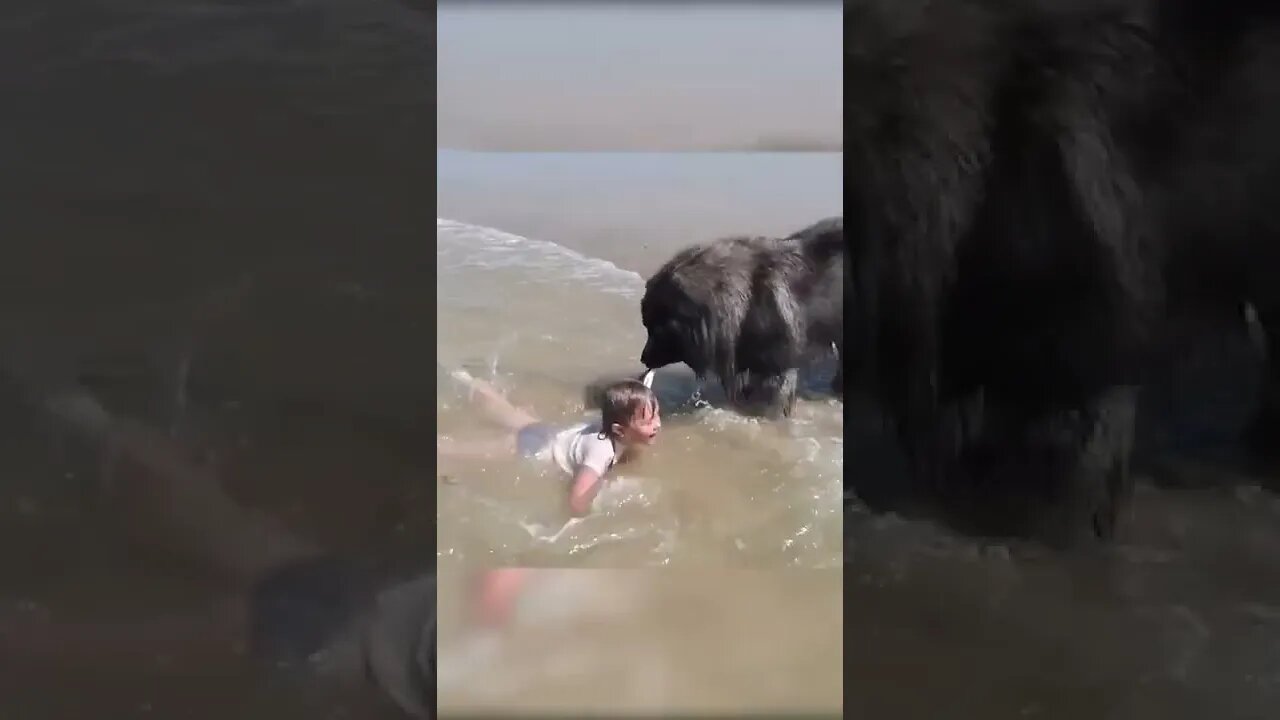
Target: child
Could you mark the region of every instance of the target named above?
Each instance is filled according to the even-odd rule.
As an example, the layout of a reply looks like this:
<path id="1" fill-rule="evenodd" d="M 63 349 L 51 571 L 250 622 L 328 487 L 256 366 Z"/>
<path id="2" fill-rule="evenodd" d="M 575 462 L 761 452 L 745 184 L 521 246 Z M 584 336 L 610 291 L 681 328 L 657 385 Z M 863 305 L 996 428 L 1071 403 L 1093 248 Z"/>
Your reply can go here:
<path id="1" fill-rule="evenodd" d="M 501 441 L 462 443 L 446 438 L 438 438 L 438 455 L 443 456 L 486 456 L 513 451 L 519 456 L 553 461 L 572 478 L 569 500 L 570 511 L 575 516 L 587 515 L 604 477 L 617 464 L 631 460 L 639 449 L 654 442 L 661 426 L 658 401 L 651 389 L 643 381 L 624 380 L 607 385 L 600 395 L 601 420 L 597 423 L 583 423 L 561 430 L 556 430 L 527 411 L 515 407 L 493 387 L 460 370 L 453 373 L 454 378 L 469 388 L 471 397 L 479 402 L 489 415 L 512 434 Z"/>

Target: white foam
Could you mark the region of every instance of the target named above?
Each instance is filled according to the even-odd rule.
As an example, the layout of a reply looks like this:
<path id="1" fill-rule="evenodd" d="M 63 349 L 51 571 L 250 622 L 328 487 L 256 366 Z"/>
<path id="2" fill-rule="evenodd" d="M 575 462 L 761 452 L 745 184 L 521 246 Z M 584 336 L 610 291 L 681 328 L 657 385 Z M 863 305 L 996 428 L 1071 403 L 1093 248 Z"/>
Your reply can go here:
<path id="1" fill-rule="evenodd" d="M 643 294 L 644 280 L 639 274 L 623 269 L 608 261 L 587 256 L 550 241 L 529 238 L 499 230 L 441 218 L 437 218 L 437 256 L 440 274 L 451 268 L 466 267 L 492 269 L 515 267 L 550 271 L 556 281 L 573 280 L 580 288 L 610 293 L 638 299 Z"/>
<path id="2" fill-rule="evenodd" d="M 548 532 L 552 529 L 543 524 L 519 521 L 519 525 L 528 532 L 535 541 L 549 543 L 555 543 L 569 530 L 582 522 L 582 518 L 570 518 L 560 529 L 553 532 Z"/>

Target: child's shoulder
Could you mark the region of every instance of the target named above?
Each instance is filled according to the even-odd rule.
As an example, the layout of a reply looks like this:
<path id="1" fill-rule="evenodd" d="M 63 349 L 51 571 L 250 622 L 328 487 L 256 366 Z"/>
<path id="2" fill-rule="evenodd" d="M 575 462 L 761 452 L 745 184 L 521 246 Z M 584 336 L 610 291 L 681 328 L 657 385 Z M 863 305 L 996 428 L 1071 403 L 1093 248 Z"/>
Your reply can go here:
<path id="1" fill-rule="evenodd" d="M 594 427 L 590 426 L 585 428 L 579 442 L 583 449 L 584 456 L 594 457 L 611 465 L 616 458 L 616 451 L 613 441 L 599 430 L 599 425 Z"/>

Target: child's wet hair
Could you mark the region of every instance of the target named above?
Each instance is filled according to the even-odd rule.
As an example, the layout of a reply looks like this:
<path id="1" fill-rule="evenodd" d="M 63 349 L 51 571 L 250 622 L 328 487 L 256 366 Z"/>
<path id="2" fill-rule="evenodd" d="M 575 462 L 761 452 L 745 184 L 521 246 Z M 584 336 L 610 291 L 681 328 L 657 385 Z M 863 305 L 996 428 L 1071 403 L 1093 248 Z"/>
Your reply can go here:
<path id="1" fill-rule="evenodd" d="M 601 410 L 601 429 L 608 434 L 615 423 L 625 426 L 630 424 L 641 410 L 646 409 L 657 413 L 658 401 L 653 391 L 642 382 L 634 379 L 628 379 L 611 383 L 601 388 L 594 401 Z"/>

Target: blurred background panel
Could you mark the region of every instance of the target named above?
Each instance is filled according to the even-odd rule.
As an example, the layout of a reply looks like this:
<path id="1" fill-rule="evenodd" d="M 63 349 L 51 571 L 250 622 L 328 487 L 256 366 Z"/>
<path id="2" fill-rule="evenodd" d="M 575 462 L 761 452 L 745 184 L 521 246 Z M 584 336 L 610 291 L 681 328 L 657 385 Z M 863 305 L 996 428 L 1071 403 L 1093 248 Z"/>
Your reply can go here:
<path id="1" fill-rule="evenodd" d="M 438 665 L 439 708 L 443 717 L 478 715 L 538 715 L 546 717 L 711 715 L 727 717 L 757 715 L 841 717 L 842 701 L 842 573 L 838 570 L 605 570 L 532 568 L 476 571 L 450 562 L 441 566 Z"/>

